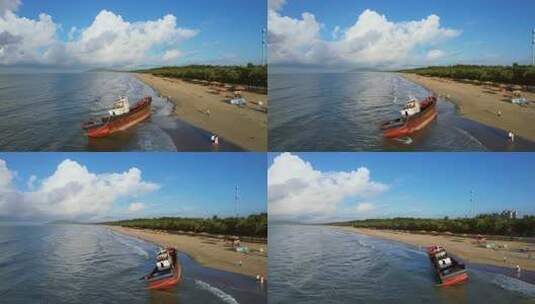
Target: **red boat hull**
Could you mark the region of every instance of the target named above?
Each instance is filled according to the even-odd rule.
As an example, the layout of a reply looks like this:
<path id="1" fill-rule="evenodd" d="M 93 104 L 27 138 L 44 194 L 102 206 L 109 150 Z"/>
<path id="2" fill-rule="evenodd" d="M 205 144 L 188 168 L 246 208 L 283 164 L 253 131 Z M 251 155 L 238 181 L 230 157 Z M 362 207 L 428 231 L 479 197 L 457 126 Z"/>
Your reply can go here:
<path id="1" fill-rule="evenodd" d="M 174 262 L 173 266 L 174 272 L 172 277 L 164 278 L 157 280 L 156 280 L 149 282 L 148 290 L 149 289 L 159 290 L 173 288 L 174 286 L 180 282 L 181 278 L 182 270 L 181 265 L 178 259 L 178 257 L 176 257 L 176 253 L 173 254 L 175 254 Z M 172 249 L 175 253 L 174 249 Z"/>
<path id="2" fill-rule="evenodd" d="M 443 279 L 442 278 L 442 283 L 439 285 L 444 287 L 458 284 L 468 280 L 468 274 L 466 273 L 462 273 L 451 277 Z"/>
<path id="3" fill-rule="evenodd" d="M 150 117 L 151 113 L 151 101 L 152 101 L 150 97 L 146 97 L 141 100 L 132 107 L 129 113 L 120 116 L 110 117 L 104 118 L 108 120 L 105 124 L 93 127 L 86 128 L 86 133 L 88 137 L 97 138 L 105 137 L 117 132 L 125 130 L 141 122 Z"/>
<path id="4" fill-rule="evenodd" d="M 412 117 L 409 117 L 402 125 L 394 127 L 388 128 L 383 129 L 384 137 L 389 138 L 397 138 L 411 135 L 415 132 L 423 129 L 437 117 L 436 107 L 436 99 L 433 97 L 427 97 L 430 103 L 424 111 Z"/>
<path id="5" fill-rule="evenodd" d="M 149 289 L 167 289 L 172 288 L 181 281 L 181 268 L 179 264 L 176 270 L 175 275 L 172 277 L 152 282 L 149 283 Z"/>
<path id="6" fill-rule="evenodd" d="M 431 246 L 427 248 L 427 252 L 432 264 L 435 269 L 437 276 L 440 282 L 437 286 L 445 287 L 454 285 L 462 283 L 468 280 L 468 275 L 465 269 L 464 263 L 461 266 L 461 268 L 457 268 L 457 271 L 446 275 L 441 272 L 433 262 L 433 257 L 437 246 Z M 457 265 L 459 265 L 455 259 L 454 262 Z"/>

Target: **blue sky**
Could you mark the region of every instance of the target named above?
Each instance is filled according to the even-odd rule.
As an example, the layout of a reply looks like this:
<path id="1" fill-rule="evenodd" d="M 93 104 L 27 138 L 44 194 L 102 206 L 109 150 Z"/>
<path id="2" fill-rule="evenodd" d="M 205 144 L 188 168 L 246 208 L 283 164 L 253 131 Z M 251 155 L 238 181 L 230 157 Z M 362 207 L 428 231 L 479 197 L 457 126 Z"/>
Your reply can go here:
<path id="1" fill-rule="evenodd" d="M 169 215 L 174 216 L 235 216 L 234 189 L 235 185 L 239 185 L 239 214 L 242 216 L 266 211 L 266 155 L 261 153 L 80 153 L 0 153 L 0 159 L 4 160 L 13 176 L 13 190 L 19 193 L 38 191 L 40 196 L 45 197 L 54 191 L 43 187 L 43 180 L 55 174 L 58 179 L 67 179 L 69 183 L 80 182 L 81 188 L 70 194 L 63 194 L 56 200 L 63 200 L 65 196 L 70 195 L 84 199 L 87 190 L 90 196 L 98 193 L 91 193 L 92 188 L 98 188 L 105 179 L 105 174 L 124 173 L 134 166 L 141 171 L 141 181 L 126 183 L 115 182 L 111 179 L 105 180 L 117 189 L 146 187 L 143 182 L 155 184 L 159 186 L 135 195 L 136 189 L 130 189 L 118 194 L 116 199 L 109 204 L 110 208 L 105 212 L 85 215 L 85 219 L 122 218 Z M 86 183 L 74 169 L 58 168 L 67 159 L 86 167 L 89 172 L 101 176 L 98 182 Z M 144 209 L 134 212 L 126 211 L 132 202 L 142 202 Z M 7 196 L 0 191 L 0 217 L 2 214 L 2 195 Z M 30 186 L 31 175 L 35 176 L 35 186 Z M 23 204 L 33 204 L 32 198 L 27 198 Z M 102 187 L 103 191 L 110 191 L 111 195 L 115 195 L 112 190 Z M 52 216 L 47 212 L 41 212 L 43 217 Z M 69 186 L 64 184 L 61 193 L 66 193 L 65 189 Z M 54 207 L 56 202 L 43 202 Z M 96 203 L 89 198 L 87 205 Z M 3 175 L 0 169 L 0 184 Z"/>
<path id="2" fill-rule="evenodd" d="M 361 14 L 368 9 L 385 16 L 388 21 L 398 24 L 410 21 L 420 21 L 433 14 L 440 17 L 440 28 L 455 29 L 460 33 L 439 41 L 426 40 L 408 51 L 408 57 L 399 57 L 398 61 L 406 61 L 407 65 L 447 64 L 455 63 L 498 64 L 511 64 L 515 62 L 526 64 L 531 63 L 531 31 L 535 26 L 535 2 L 526 0 L 510 1 L 489 0 L 451 1 L 423 1 L 419 0 L 397 1 L 385 1 L 363 0 L 356 1 L 342 0 L 333 2 L 317 0 L 303 1 L 288 0 L 278 11 L 278 15 L 290 17 L 296 20 L 302 20 L 301 14 L 308 12 L 314 15 L 317 22 L 321 24 L 319 34 L 322 40 L 327 42 L 335 40 L 332 34 L 337 25 L 342 30 L 353 26 Z M 427 52 L 434 49 L 442 51 L 441 59 L 429 60 L 423 60 Z M 282 60 L 277 56 L 272 56 L 282 64 L 290 65 L 293 63 Z M 282 21 L 275 17 L 269 20 L 270 26 Z M 354 62 L 355 66 L 366 66 L 361 62 Z M 376 26 L 369 29 L 381 32 Z M 300 62 L 311 65 L 315 62 Z M 364 56 L 355 52 L 355 56 Z"/>
<path id="3" fill-rule="evenodd" d="M 198 31 L 195 35 L 183 39 L 177 44 L 167 45 L 165 40 L 170 40 L 171 35 L 154 44 L 149 51 L 150 55 L 159 55 L 168 50 L 178 49 L 181 53 L 180 58 L 160 63 L 177 64 L 199 63 L 230 64 L 245 64 L 249 62 L 259 63 L 261 59 L 261 30 L 266 27 L 266 3 L 261 1 L 235 0 L 231 2 L 214 0 L 210 1 L 165 1 L 161 0 L 147 1 L 101 1 L 68 1 L 50 0 L 45 1 L 25 0 L 13 11 L 19 19 L 11 19 L 12 24 L 24 17 L 38 22 L 41 13 L 49 15 L 57 26 L 56 37 L 57 41 L 51 37 L 37 46 L 43 53 L 56 42 L 67 44 L 69 33 L 74 26 L 80 32 L 89 27 L 101 11 L 105 10 L 122 17 L 124 21 L 129 23 L 155 21 L 169 14 L 176 17 L 176 27 Z M 13 56 L 8 62 L 14 65 L 34 60 L 36 64 L 53 65 L 48 59 L 37 56 L 30 58 L 20 58 Z M 0 31 L 5 30 L 15 36 L 22 37 L 22 41 L 32 40 L 19 30 L 7 28 L 3 29 L 0 22 Z M 111 64 L 103 58 L 98 64 L 78 59 L 77 63 L 100 65 Z M 140 62 L 120 62 L 116 64 L 143 65 L 148 61 Z M 83 46 L 74 49 L 91 49 L 86 44 L 90 41 L 85 41 Z M 20 48 L 28 54 L 34 50 Z M 118 36 L 126 36 L 123 31 Z M 109 30 L 114 30 L 114 26 L 110 26 Z M 145 43 L 149 43 L 149 39 L 145 39 Z M 98 58 L 99 54 L 93 55 Z"/>
<path id="4" fill-rule="evenodd" d="M 447 216 L 454 217 L 472 215 L 476 213 L 498 212 L 504 209 L 514 208 L 521 214 L 535 214 L 535 198 L 533 184 L 535 177 L 535 155 L 528 153 L 298 153 L 293 155 L 305 162 L 309 162 L 313 169 L 327 175 L 334 175 L 355 170 L 360 167 L 368 168 L 370 181 L 383 184 L 385 188 L 370 196 L 361 195 L 359 191 L 342 197 L 337 204 L 336 213 L 330 217 L 343 219 L 404 216 L 439 217 Z M 368 203 L 359 212 L 344 214 L 345 210 L 354 210 L 354 206 L 362 202 Z M 271 153 L 268 158 L 268 166 L 273 166 L 273 162 L 280 154 Z M 344 186 L 340 186 L 332 191 L 345 192 Z M 470 191 L 473 191 L 473 205 L 470 204 Z M 360 185 L 347 185 L 352 188 Z"/>

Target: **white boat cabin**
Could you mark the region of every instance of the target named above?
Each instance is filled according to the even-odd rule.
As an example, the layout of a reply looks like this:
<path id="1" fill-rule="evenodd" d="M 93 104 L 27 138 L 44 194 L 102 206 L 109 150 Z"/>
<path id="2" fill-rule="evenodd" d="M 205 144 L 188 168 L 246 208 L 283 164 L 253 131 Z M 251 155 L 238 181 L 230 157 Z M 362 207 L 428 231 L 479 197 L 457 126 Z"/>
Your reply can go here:
<path id="1" fill-rule="evenodd" d="M 420 105 L 416 98 L 412 97 L 402 109 L 400 112 L 403 118 L 404 117 L 409 117 L 414 115 L 420 112 Z"/>
<path id="2" fill-rule="evenodd" d="M 128 113 L 130 109 L 128 99 L 126 96 L 120 96 L 119 99 L 114 102 L 113 107 L 112 109 L 108 111 L 110 116 L 116 116 Z"/>

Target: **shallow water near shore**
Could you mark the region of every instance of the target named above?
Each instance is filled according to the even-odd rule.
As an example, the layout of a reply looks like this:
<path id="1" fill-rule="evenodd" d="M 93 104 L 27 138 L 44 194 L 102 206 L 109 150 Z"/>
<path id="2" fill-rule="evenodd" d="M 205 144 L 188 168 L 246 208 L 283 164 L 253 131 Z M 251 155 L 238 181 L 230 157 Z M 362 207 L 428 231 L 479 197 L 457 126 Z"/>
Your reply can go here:
<path id="1" fill-rule="evenodd" d="M 0 129 L 2 133 L 0 140 L 0 150 L 5 151 L 239 151 L 241 148 L 223 139 L 217 147 L 212 145 L 210 138 L 211 134 L 179 119 L 174 114 L 173 104 L 134 76 L 128 73 L 102 72 L 88 72 L 84 73 L 18 74 L 0 74 Z M 117 97 L 123 95 L 128 96 L 131 105 L 144 96 L 152 96 L 153 100 L 151 118 L 127 130 L 102 139 L 88 139 L 80 126 L 82 122 L 92 117 L 102 116 Z"/>
<path id="2" fill-rule="evenodd" d="M 461 285 L 445 288 L 436 287 L 436 280 L 427 256 L 423 251 L 396 242 L 377 239 L 355 233 L 344 231 L 336 227 L 275 224 L 270 223 L 269 238 L 270 242 L 269 255 L 269 303 L 460 303 L 479 303 L 484 296 L 484 303 L 531 303 L 535 295 L 535 285 L 479 265 L 468 265 L 469 281 Z"/>
<path id="3" fill-rule="evenodd" d="M 260 286 L 253 278 L 201 266 L 184 254 L 178 254 L 183 267 L 183 280 L 177 287 L 164 291 L 153 291 L 146 289 L 147 283 L 139 278 L 152 270 L 154 255 L 158 248 L 150 243 L 114 232 L 105 227 L 86 225 L 40 225 L 36 226 L 14 225 L 1 225 L 0 230 L 0 296 L 5 303 L 31 303 L 37 299 L 52 303 L 222 303 L 266 303 L 266 286 Z"/>
<path id="4" fill-rule="evenodd" d="M 269 74 L 270 111 L 269 116 L 269 147 L 273 151 L 455 151 L 535 151 L 535 143 L 518 137 L 513 144 L 509 142 L 505 131 L 490 127 L 484 125 L 460 116 L 454 104 L 440 97 L 437 106 L 438 118 L 423 130 L 403 140 L 390 140 L 383 137 L 379 127 L 380 123 L 399 116 L 399 111 L 410 95 L 420 99 L 433 94 L 423 87 L 409 81 L 395 73 L 377 72 L 361 72 L 357 73 L 292 74 Z"/>

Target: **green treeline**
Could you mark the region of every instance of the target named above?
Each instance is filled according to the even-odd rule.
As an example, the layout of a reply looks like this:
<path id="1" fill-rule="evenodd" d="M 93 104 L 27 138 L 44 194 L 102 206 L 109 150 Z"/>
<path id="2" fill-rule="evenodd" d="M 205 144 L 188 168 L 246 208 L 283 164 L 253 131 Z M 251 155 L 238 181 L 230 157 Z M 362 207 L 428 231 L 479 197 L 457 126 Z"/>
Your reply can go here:
<path id="1" fill-rule="evenodd" d="M 250 63 L 246 66 L 226 66 L 204 65 L 193 65 L 178 67 L 164 67 L 134 71 L 138 73 L 148 73 L 157 76 L 190 80 L 196 79 L 198 80 L 215 81 L 224 83 L 245 85 L 259 87 L 267 87 L 267 65 L 254 65 Z"/>
<path id="2" fill-rule="evenodd" d="M 165 217 L 146 219 L 134 219 L 103 223 L 103 224 L 112 225 L 135 228 L 152 229 L 175 231 L 181 231 L 199 233 L 203 232 L 213 234 L 218 234 L 267 238 L 267 213 L 261 213 L 238 218 L 234 217 L 220 218 L 216 216 L 208 219 L 198 218 Z"/>
<path id="3" fill-rule="evenodd" d="M 400 218 L 384 219 L 371 219 L 354 221 L 336 224 L 339 225 L 352 226 L 358 228 L 365 228 L 386 229 L 416 231 L 429 231 L 458 233 L 498 235 L 531 237 L 535 236 L 535 216 L 526 216 L 514 219 L 498 214 L 482 214 L 472 218 L 462 218 L 450 219 L 446 217 L 442 219 Z"/>
<path id="4" fill-rule="evenodd" d="M 535 85 L 535 66 L 519 65 L 515 63 L 511 66 L 490 66 L 468 65 L 440 66 L 433 66 L 429 67 L 405 70 L 399 71 L 406 73 L 413 73 L 425 76 L 440 77 L 449 78 L 457 80 L 464 80 L 462 79 L 485 82 L 489 81 L 492 82 L 506 84 L 529 85 Z"/>

